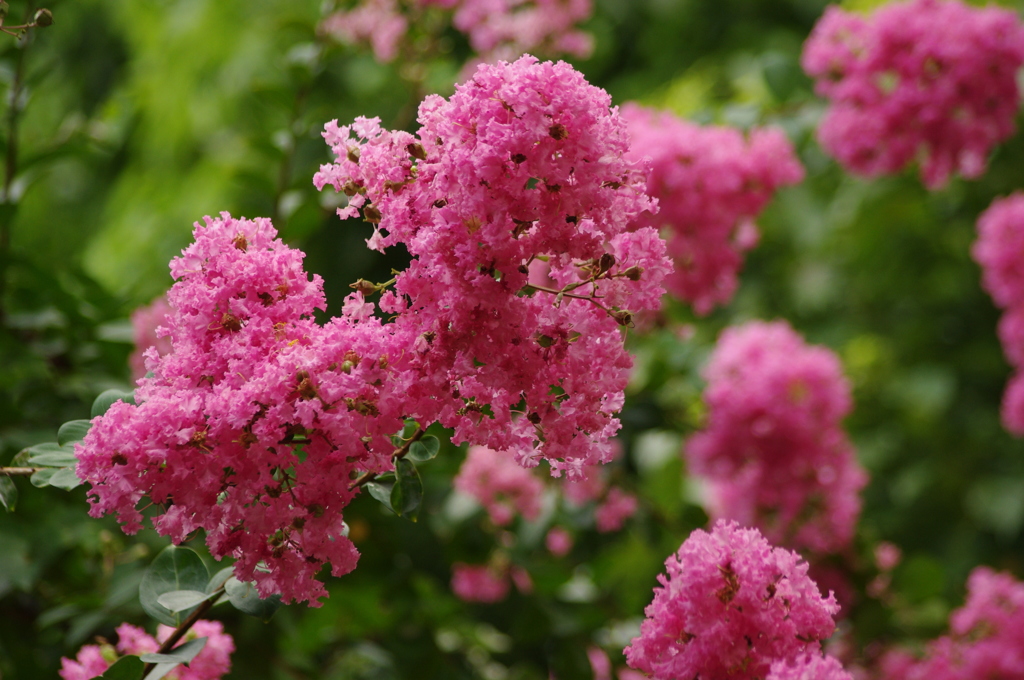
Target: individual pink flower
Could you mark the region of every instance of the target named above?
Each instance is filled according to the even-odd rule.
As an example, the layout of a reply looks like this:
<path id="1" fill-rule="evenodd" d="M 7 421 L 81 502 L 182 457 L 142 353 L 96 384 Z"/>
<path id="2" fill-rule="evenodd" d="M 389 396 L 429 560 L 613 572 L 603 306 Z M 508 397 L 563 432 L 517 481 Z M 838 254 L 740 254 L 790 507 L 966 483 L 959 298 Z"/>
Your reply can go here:
<path id="1" fill-rule="evenodd" d="M 659 200 L 659 212 L 642 214 L 634 224 L 659 228 L 667 239 L 669 253 L 675 264 L 675 271 L 666 279 L 666 287 L 671 294 L 690 303 L 698 314 L 704 315 L 733 298 L 744 253 L 756 244 L 758 237 L 754 220 L 781 187 L 798 183 L 803 179 L 804 171 L 784 133 L 776 128 L 755 129 L 746 135 L 737 129 L 717 126 L 701 126 L 661 112 L 628 103 L 621 109 L 632 139 L 630 156 L 638 159 L 646 157 L 652 161 L 647 183 L 648 193 Z"/>
<path id="2" fill-rule="evenodd" d="M 830 5 L 805 44 L 802 60 L 803 69 L 816 80 L 816 92 L 832 102 L 819 129 L 820 143 L 850 171 L 870 177 L 895 172 L 920 159 L 922 179 L 930 189 L 941 188 L 955 171 L 971 179 L 983 174 L 991 147 L 1012 136 L 1020 95 L 1015 77 L 1024 60 L 1024 25 L 1014 11 L 993 6 L 974 7 L 956 0 L 913 0 L 883 5 L 866 18 Z"/>
<path id="3" fill-rule="evenodd" d="M 166 318 L 172 311 L 164 295 L 152 301 L 148 306 L 141 307 L 132 312 L 131 319 L 135 349 L 129 357 L 129 363 L 134 381 L 146 375 L 145 360 L 145 353 L 150 347 L 154 347 L 159 355 L 165 355 L 171 351 L 172 346 L 169 338 L 161 333 L 167 322 Z"/>
<path id="4" fill-rule="evenodd" d="M 832 635 L 838 606 L 832 596 L 822 597 L 816 584 L 807 576 L 808 565 L 795 553 L 771 546 L 757 530 L 740 528 L 736 523 L 719 520 L 710 533 L 697 529 L 666 562 L 667 575 L 659 575 L 653 602 L 646 608 L 640 634 L 624 651 L 630 666 L 660 680 L 683 678 L 754 680 L 766 676 L 772 663 L 820 651 L 820 641 Z"/>
<path id="5" fill-rule="evenodd" d="M 476 499 L 487 511 L 492 522 L 499 526 L 506 526 L 518 514 L 529 520 L 535 520 L 540 513 L 543 483 L 528 470 L 518 465 L 510 454 L 491 450 L 482 446 L 474 446 L 469 448 L 466 458 L 452 483 L 455 489 Z"/>
<path id="6" fill-rule="evenodd" d="M 780 660 L 773 663 L 766 680 L 854 680 L 850 672 L 845 671 L 839 661 L 834 657 L 817 653 L 812 653 L 789 660 Z"/>
<path id="7" fill-rule="evenodd" d="M 1003 425 L 1016 436 L 1024 436 L 1024 346 L 1024 258 L 1020 257 L 1024 250 L 1024 192 L 1016 192 L 1010 196 L 995 200 L 979 218 L 977 223 L 978 237 L 972 248 L 972 255 L 982 268 L 982 284 L 992 297 L 996 305 L 1005 310 L 998 326 L 998 333 L 1005 355 L 1015 370 L 1006 387 L 1001 408 Z"/>
<path id="8" fill-rule="evenodd" d="M 785 322 L 754 322 L 724 331 L 704 373 L 708 383 L 704 398 L 709 408 L 707 427 L 689 439 L 684 450 L 691 472 L 710 481 L 712 516 L 730 518 L 758 527 L 775 543 L 822 553 L 838 552 L 850 543 L 860 508 L 859 492 L 868 481 L 840 424 L 852 407 L 849 384 L 844 377 L 838 357 L 826 348 L 807 345 Z"/>
<path id="9" fill-rule="evenodd" d="M 509 591 L 509 580 L 507 572 L 497 572 L 495 567 L 487 565 L 470 565 L 462 563 L 454 563 L 452 569 L 451 589 L 453 593 L 462 600 L 468 602 L 493 603 L 505 599 Z"/>
<path id="10" fill-rule="evenodd" d="M 139 655 L 157 652 L 162 644 L 175 629 L 160 625 L 156 640 L 140 628 L 126 623 L 117 628 L 118 639 L 116 650 L 110 646 L 85 645 L 79 652 L 75 661 L 62 657 L 62 667 L 59 673 L 63 680 L 90 680 L 103 674 L 117 659 L 119 655 Z M 236 650 L 232 637 L 224 632 L 222 624 L 216 621 L 198 620 L 175 647 L 198 638 L 207 638 L 204 647 L 187 666 L 179 665 L 164 676 L 172 680 L 218 680 L 229 672 L 231 667 L 230 655 Z"/>
<path id="11" fill-rule="evenodd" d="M 556 557 L 563 557 L 570 552 L 573 546 L 573 539 L 570 533 L 564 527 L 556 526 L 550 529 L 545 537 L 545 546 L 552 555 Z"/>

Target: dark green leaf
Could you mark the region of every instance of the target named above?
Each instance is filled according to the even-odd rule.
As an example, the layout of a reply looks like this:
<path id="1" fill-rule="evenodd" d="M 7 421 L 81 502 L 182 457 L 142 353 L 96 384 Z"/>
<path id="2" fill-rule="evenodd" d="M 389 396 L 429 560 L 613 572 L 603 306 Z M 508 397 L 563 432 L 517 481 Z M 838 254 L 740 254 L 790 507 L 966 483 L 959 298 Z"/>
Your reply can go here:
<path id="1" fill-rule="evenodd" d="M 75 442 L 80 441 L 84 438 L 91 426 L 90 420 L 74 420 L 65 423 L 60 427 L 57 436 L 58 444 L 62 445 Z"/>
<path id="2" fill-rule="evenodd" d="M 74 467 L 66 467 L 57 470 L 49 479 L 49 485 L 67 491 L 69 491 L 80 486 L 83 482 L 77 476 Z"/>
<path id="3" fill-rule="evenodd" d="M 211 578 L 206 587 L 205 591 L 207 594 L 211 594 L 223 586 L 228 579 L 232 576 L 234 570 L 233 567 L 225 567 L 219 571 Z"/>
<path id="4" fill-rule="evenodd" d="M 190 549 L 177 546 L 170 546 L 161 552 L 146 571 L 139 588 L 140 601 L 147 614 L 167 625 L 177 626 L 189 615 L 188 611 L 172 612 L 158 602 L 159 596 L 172 591 L 188 590 L 203 591 L 210 578 L 207 568 L 198 555 Z"/>
<path id="5" fill-rule="evenodd" d="M 242 582 L 232 576 L 225 583 L 225 589 L 231 604 L 244 613 L 257 617 L 267 623 L 281 605 L 281 596 L 276 593 L 262 600 L 252 583 Z"/>
<path id="6" fill-rule="evenodd" d="M 203 637 L 191 640 L 177 647 L 166 653 L 152 653 L 141 655 L 141 661 L 148 663 L 172 663 L 177 664 L 190 662 L 200 653 L 207 643 L 208 638 Z"/>
<path id="7" fill-rule="evenodd" d="M 141 680 L 145 666 L 144 662 L 139 657 L 133 656 L 124 656 L 107 669 L 107 671 L 101 676 L 101 680 Z"/>
<path id="8" fill-rule="evenodd" d="M 48 442 L 30 447 L 26 450 L 29 454 L 27 464 L 31 466 L 41 466 L 61 468 L 75 465 L 77 461 L 74 455 L 73 447 L 65 447 L 55 443 Z"/>
<path id="9" fill-rule="evenodd" d="M 196 606 L 210 597 L 210 595 L 204 592 L 192 590 L 179 590 L 164 593 L 157 598 L 157 603 L 172 612 L 179 612 Z"/>
<path id="10" fill-rule="evenodd" d="M 416 467 L 412 461 L 403 458 L 396 461 L 396 468 L 397 480 L 392 490 L 390 498 L 392 509 L 401 516 L 406 516 L 415 521 L 417 512 L 422 498 L 422 483 Z"/>
<path id="11" fill-rule="evenodd" d="M 426 436 L 411 445 L 409 451 L 406 455 L 407 458 L 417 462 L 424 462 L 433 459 L 438 453 L 440 446 L 439 440 L 433 436 Z"/>
<path id="12" fill-rule="evenodd" d="M 113 389 L 102 392 L 94 401 L 91 410 L 91 417 L 94 418 L 105 413 L 114 402 L 118 401 L 124 401 L 130 404 L 134 404 L 134 393 Z"/>
<path id="13" fill-rule="evenodd" d="M 391 504 L 391 497 L 395 483 L 394 481 L 384 480 L 386 481 L 371 481 L 365 485 L 367 492 L 374 498 L 391 510 L 395 511 Z"/>
<path id="14" fill-rule="evenodd" d="M 13 512 L 16 506 L 18 495 L 17 488 L 12 479 L 6 476 L 0 476 L 0 502 L 8 512 Z"/>

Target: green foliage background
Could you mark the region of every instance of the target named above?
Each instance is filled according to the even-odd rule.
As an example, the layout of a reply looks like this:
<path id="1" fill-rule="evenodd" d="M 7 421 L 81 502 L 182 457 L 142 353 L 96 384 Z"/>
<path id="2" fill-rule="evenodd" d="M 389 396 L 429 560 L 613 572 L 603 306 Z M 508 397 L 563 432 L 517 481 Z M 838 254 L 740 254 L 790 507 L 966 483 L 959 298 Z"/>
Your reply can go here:
<path id="1" fill-rule="evenodd" d="M 986 177 L 928 194 L 912 172 L 874 182 L 851 178 L 822 153 L 812 134 L 823 109 L 797 65 L 802 43 L 826 3 L 817 0 L 595 0 L 596 54 L 576 66 L 620 103 L 633 98 L 705 122 L 783 125 L 809 171 L 806 183 L 783 191 L 760 220 L 762 243 L 749 255 L 738 296 L 730 306 L 699 320 L 677 304 L 668 313 L 674 323 L 694 323 L 695 336 L 684 343 L 668 328 L 631 338 L 639 364 L 623 417 L 626 463 L 615 471 L 622 484 L 642 494 L 641 512 L 620 533 L 597 535 L 584 515 L 559 517 L 577 536 L 571 556 L 557 560 L 543 550 L 543 525 L 517 525 L 504 551 L 531 572 L 537 589 L 494 605 L 466 605 L 448 589 L 452 561 L 482 562 L 495 547 L 495 534 L 478 513 L 467 516 L 450 502 L 450 483 L 462 456 L 451 444 L 422 469 L 427 494 L 419 523 L 398 519 L 364 496 L 346 514 L 363 557 L 351 576 L 330 580 L 331 597 L 321 608 L 285 607 L 268 625 L 216 608 L 238 645 L 232 678 L 547 678 L 549 669 L 561 680 L 591 677 L 584 650 L 593 643 L 620 650 L 637 624 L 664 559 L 705 518 L 677 453 L 684 438 L 702 423 L 700 368 L 722 327 L 750 319 L 786 318 L 808 338 L 841 354 L 857 403 L 847 427 L 870 474 L 852 579 L 861 588 L 871 572 L 868 556 L 877 540 L 892 540 L 906 551 L 887 602 L 862 597 L 848 612 L 856 640 L 913 640 L 935 635 L 962 599 L 964 577 L 982 562 L 1024 575 L 1024 444 L 1002 431 L 997 410 L 1009 370 L 995 336 L 997 312 L 979 285 L 979 270 L 969 256 L 976 216 L 994 199 L 1024 185 L 1024 139 L 1019 135 L 996 150 Z M 9 201 L 0 204 L 0 227 L 10 231 L 11 248 L 0 260 L 6 282 L 0 335 L 0 463 L 24 447 L 53 437 L 61 421 L 87 417 L 93 396 L 110 387 L 128 388 L 129 312 L 168 288 L 167 261 L 189 242 L 192 221 L 216 212 L 272 217 L 285 240 L 307 252 L 307 268 L 323 276 L 334 313 L 351 280 L 383 280 L 402 255 L 383 258 L 364 249 L 367 226 L 337 221 L 331 197 L 315 192 L 310 177 L 329 156 L 319 134 L 325 121 L 377 115 L 390 127 L 413 127 L 415 106 L 425 90 L 448 94 L 469 46 L 452 31 L 413 84 L 408 66 L 378 64 L 364 51 L 323 40 L 315 28 L 331 3 L 306 0 L 54 0 L 54 25 L 20 42 L 0 34 L 0 157 L 18 140 Z M 88 519 L 84 491 L 35 490 L 19 479 L 19 508 L 0 517 L 0 678 L 54 678 L 61 657 L 124 621 L 146 622 L 136 596 L 142 571 L 165 542 L 150 531 L 126 538 L 110 519 Z M 30 3 L 12 1 L 9 25 L 34 9 Z"/>

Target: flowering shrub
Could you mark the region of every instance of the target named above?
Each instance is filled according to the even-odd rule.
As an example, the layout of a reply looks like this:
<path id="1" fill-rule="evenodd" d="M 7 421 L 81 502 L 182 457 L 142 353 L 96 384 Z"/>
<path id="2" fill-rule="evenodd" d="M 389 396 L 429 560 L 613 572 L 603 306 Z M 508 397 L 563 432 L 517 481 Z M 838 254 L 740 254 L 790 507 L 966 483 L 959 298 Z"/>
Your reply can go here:
<path id="1" fill-rule="evenodd" d="M 711 491 L 711 514 L 759 527 L 770 540 L 783 545 L 823 553 L 840 551 L 850 543 L 860 508 L 859 491 L 868 481 L 840 424 L 852 407 L 849 387 L 836 356 L 825 348 L 809 346 L 784 322 L 754 322 L 724 331 L 703 375 L 709 383 L 704 396 L 709 410 L 707 428 L 691 437 L 683 449 L 692 472 L 709 480 Z"/>
<path id="2" fill-rule="evenodd" d="M 866 18 L 829 6 L 806 43 L 802 59 L 803 68 L 816 80 L 816 92 L 832 101 L 818 132 L 824 148 L 851 171 L 868 177 L 896 172 L 915 160 L 920 160 L 923 181 L 931 190 L 944 186 L 954 171 L 973 179 L 983 173 L 991 148 L 1011 136 L 1020 98 L 1015 74 L 1024 62 L 1024 25 L 1014 12 L 995 7 L 975 8 L 955 0 L 913 0 L 885 5 Z"/>
<path id="3" fill-rule="evenodd" d="M 654 600 L 647 608 L 639 636 L 624 650 L 630 665 L 658 680 L 699 677 L 714 680 L 726 678 L 754 679 L 765 676 L 774 661 L 794 659 L 801 654 L 818 651 L 820 641 L 830 636 L 835 628 L 833 620 L 839 609 L 832 594 L 822 598 L 815 583 L 807 575 L 808 566 L 796 553 L 773 547 L 754 529 L 743 529 L 734 522 L 719 520 L 710 533 L 697 529 L 666 562 L 667 575 L 659 575 Z"/>

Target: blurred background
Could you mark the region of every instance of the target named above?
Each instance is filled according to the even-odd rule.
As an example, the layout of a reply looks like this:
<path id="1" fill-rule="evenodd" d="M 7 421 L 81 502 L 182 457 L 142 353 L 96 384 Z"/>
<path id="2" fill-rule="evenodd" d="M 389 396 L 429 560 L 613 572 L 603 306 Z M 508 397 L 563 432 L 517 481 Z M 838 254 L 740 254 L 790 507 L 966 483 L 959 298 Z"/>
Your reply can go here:
<path id="1" fill-rule="evenodd" d="M 539 520 L 500 530 L 452 496 L 451 481 L 465 453 L 448 443 L 423 471 L 426 495 L 418 523 L 397 518 L 366 496 L 345 513 L 363 557 L 355 573 L 327 581 L 332 596 L 319 609 L 285 606 L 269 624 L 215 608 L 238 645 L 230 678 L 317 679 L 464 678 L 591 678 L 586 648 L 600 645 L 621 665 L 621 649 L 635 632 L 665 559 L 706 517 L 679 454 L 683 440 L 703 423 L 700 369 L 723 327 L 747 320 L 785 318 L 809 340 L 836 350 L 854 387 L 855 409 L 846 426 L 870 477 L 854 563 L 865 562 L 879 539 L 896 543 L 905 553 L 886 602 L 863 595 L 865 569 L 850 574 L 855 594 L 847 612 L 852 644 L 928 638 L 941 631 L 971 568 L 983 563 L 1024 575 L 1024 445 L 999 424 L 999 401 L 1009 370 L 995 334 L 999 314 L 979 285 L 980 271 L 969 255 L 977 216 L 994 199 L 1024 185 L 1024 139 L 1019 134 L 996 150 L 986 176 L 929 194 L 913 172 L 869 182 L 843 173 L 813 139 L 824 106 L 799 68 L 800 47 L 827 3 L 818 0 L 595 0 L 595 14 L 582 26 L 596 38 L 594 54 L 573 64 L 619 104 L 633 99 L 695 120 L 736 126 L 781 125 L 808 169 L 805 183 L 783 190 L 759 220 L 762 241 L 748 256 L 733 303 L 702 318 L 672 302 L 662 325 L 630 337 L 638 364 L 623 415 L 623 458 L 611 472 L 617 483 L 640 496 L 640 511 L 617 532 L 597 533 L 591 515 L 548 508 Z M 0 464 L 28 445 L 53 439 L 60 422 L 88 417 L 91 400 L 105 388 L 131 388 L 127 358 L 132 349 L 129 313 L 170 287 L 167 263 L 190 241 L 192 222 L 220 212 L 271 217 L 286 242 L 307 252 L 306 267 L 324 277 L 332 314 L 355 279 L 385 280 L 402 255 L 381 256 L 365 249 L 369 225 L 336 219 L 337 198 L 314 191 L 311 175 L 330 158 L 319 132 L 328 120 L 379 115 L 385 127 L 415 128 L 415 108 L 425 92 L 448 94 L 471 50 L 462 33 L 442 28 L 421 62 L 379 64 L 368 50 L 326 38 L 317 25 L 345 3 L 297 0 L 53 0 L 54 25 L 19 39 L 0 34 L 0 154 L 5 158 L 0 231 Z M 111 519 L 88 519 L 85 491 L 36 490 L 20 478 L 17 512 L 0 515 L 0 678 L 55 678 L 60 659 L 124 621 L 148 625 L 136 598 L 142 571 L 166 541 L 149 529 L 127 538 Z M 533 592 L 514 591 L 497 605 L 464 603 L 449 591 L 452 562 L 482 563 L 496 550 L 532 575 Z M 576 543 L 565 558 L 545 552 L 542 540 L 556 513 Z M 40 4 L 10 0 L 8 26 L 31 16 Z"/>

